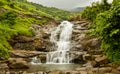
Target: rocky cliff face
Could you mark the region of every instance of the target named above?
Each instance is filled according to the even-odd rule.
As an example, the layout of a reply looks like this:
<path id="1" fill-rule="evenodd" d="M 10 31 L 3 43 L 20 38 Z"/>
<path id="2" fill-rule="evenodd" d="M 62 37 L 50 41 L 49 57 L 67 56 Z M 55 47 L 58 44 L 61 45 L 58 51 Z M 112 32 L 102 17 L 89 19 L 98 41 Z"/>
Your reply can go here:
<path id="1" fill-rule="evenodd" d="M 61 72 L 64 74 L 84 74 L 82 73 L 89 74 L 101 74 L 108 73 L 119 74 L 120 72 L 119 66 L 114 64 L 111 64 L 107 57 L 103 55 L 103 51 L 104 50 L 100 49 L 101 40 L 95 37 L 96 36 L 91 36 L 85 33 L 89 30 L 91 30 L 87 27 L 89 24 L 88 22 L 81 20 L 83 21 L 79 20 L 81 21 L 73 21 L 72 23 L 74 24 L 73 28 L 73 32 L 71 44 L 71 48 L 69 52 L 73 57 L 74 58 L 70 61 L 78 64 L 82 63 L 82 64 L 81 68 L 75 68 L 75 70 L 69 71 L 59 71 L 58 69 L 57 73 L 55 72 L 57 71 L 51 71 L 47 74 L 57 74 L 61 74 Z M 46 61 L 46 55 L 51 49 L 52 44 L 49 40 L 50 34 L 51 32 L 57 25 L 53 23 L 51 23 L 47 25 L 40 26 L 33 24 L 31 27 L 34 33 L 34 36 L 30 37 L 22 36 L 16 36 L 14 37 L 10 40 L 9 41 L 12 46 L 14 50 L 12 50 L 10 51 L 11 55 L 11 58 L 7 61 L 8 63 L 6 64 L 4 63 L 0 65 L 1 66 L 6 66 L 2 68 L 14 68 L 12 69 L 21 68 L 29 68 L 28 63 L 29 62 L 33 59 L 30 58 L 37 56 L 37 58 L 40 58 L 42 63 L 45 63 Z M 39 72 L 42 73 L 44 74 L 44 72 Z M 18 64 L 20 65 L 22 66 L 18 66 Z M 115 69 L 116 67 L 116 71 Z M 18 61 L 19 60 L 21 61 Z"/>
<path id="2" fill-rule="evenodd" d="M 89 23 L 85 21 L 73 21 L 72 23 L 74 24 L 73 28 L 72 41 L 71 48 L 69 52 L 73 57 L 73 60 L 72 58 L 71 62 L 78 63 L 85 63 L 86 60 L 84 59 L 84 55 L 91 55 L 91 53 L 97 53 L 99 50 L 100 44 L 100 40 L 97 38 L 96 37 L 87 35 L 86 33 L 89 29 L 88 30 L 87 26 Z M 46 53 L 52 49 L 52 43 L 50 41 L 50 37 L 49 39 L 52 30 L 57 26 L 56 24 L 52 23 L 45 25 L 41 26 L 43 25 L 39 25 L 33 24 L 31 27 L 32 31 L 33 29 L 34 36 L 30 37 L 22 36 L 16 36 L 14 37 L 10 40 L 9 41 L 13 48 L 13 49 L 18 50 L 24 50 L 35 51 L 44 52 Z M 13 52 L 11 53 L 15 55 L 16 51 L 14 54 Z M 45 58 L 44 61 L 45 63 Z M 44 54 L 43 56 L 45 56 Z"/>
<path id="3" fill-rule="evenodd" d="M 56 24 L 51 22 L 46 25 L 42 25 L 32 24 L 31 27 L 30 27 L 33 32 L 34 36 L 29 37 L 27 36 L 16 36 L 12 37 L 9 41 L 10 45 L 14 48 L 13 49 L 17 50 L 21 49 L 19 50 L 29 50 L 33 51 L 34 50 L 41 51 L 45 52 L 43 51 L 48 51 L 48 49 L 47 49 L 50 44 L 49 39 L 49 38 L 51 31 L 56 25 Z"/>

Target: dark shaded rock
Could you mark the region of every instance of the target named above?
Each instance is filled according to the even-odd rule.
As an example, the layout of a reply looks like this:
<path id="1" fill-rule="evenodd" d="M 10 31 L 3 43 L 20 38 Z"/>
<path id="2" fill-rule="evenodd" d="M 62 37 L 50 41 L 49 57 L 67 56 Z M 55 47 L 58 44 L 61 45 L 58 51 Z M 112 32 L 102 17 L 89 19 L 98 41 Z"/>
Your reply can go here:
<path id="1" fill-rule="evenodd" d="M 112 69 L 111 73 L 112 72 L 114 74 L 120 74 L 120 71 L 116 69 Z"/>
<path id="2" fill-rule="evenodd" d="M 80 73 L 78 74 L 88 74 L 87 71 L 80 71 Z"/>
<path id="3" fill-rule="evenodd" d="M 118 69 L 116 70 L 120 71 L 120 66 L 116 68 Z"/>
<path id="4" fill-rule="evenodd" d="M 7 64 L 5 63 L 0 63 L 0 69 L 8 69 L 9 68 Z"/>
<path id="5" fill-rule="evenodd" d="M 37 57 L 40 58 L 41 62 L 42 63 L 46 63 L 46 54 L 42 54 Z"/>
<path id="6" fill-rule="evenodd" d="M 85 63 L 85 59 L 84 61 L 82 55 L 80 55 L 75 57 L 71 60 L 71 61 L 75 63 L 79 63 L 80 64 L 81 63 Z"/>
<path id="7" fill-rule="evenodd" d="M 84 54 L 83 57 L 84 60 L 89 61 L 87 60 L 92 60 L 92 56 L 89 54 Z"/>
<path id="8" fill-rule="evenodd" d="M 91 65 L 94 67 L 98 66 L 97 65 L 97 62 L 95 61 L 91 61 Z"/>
<path id="9" fill-rule="evenodd" d="M 84 38 L 81 42 L 81 44 L 89 50 L 96 50 L 100 48 L 101 43 L 100 39 L 96 38 L 91 38 L 90 36 L 90 40 L 88 36 L 88 38 Z"/>
<path id="10" fill-rule="evenodd" d="M 108 58 L 105 56 L 101 56 L 103 57 L 99 57 L 95 58 L 96 63 L 97 61 L 98 66 L 106 64 L 110 63 L 109 62 Z"/>
<path id="11" fill-rule="evenodd" d="M 41 55 L 45 55 L 47 53 L 43 52 L 34 51 L 26 50 L 12 50 L 10 51 L 9 51 L 11 55 L 11 57 L 22 58 L 27 58 L 36 56 Z"/>
<path id="12" fill-rule="evenodd" d="M 97 50 L 89 50 L 88 53 L 94 55 L 102 55 L 103 54 L 103 50 L 99 50 L 101 49 Z"/>
<path id="13" fill-rule="evenodd" d="M 28 69 L 29 68 L 28 63 L 21 58 L 9 58 L 8 61 L 8 65 L 10 69 Z"/>

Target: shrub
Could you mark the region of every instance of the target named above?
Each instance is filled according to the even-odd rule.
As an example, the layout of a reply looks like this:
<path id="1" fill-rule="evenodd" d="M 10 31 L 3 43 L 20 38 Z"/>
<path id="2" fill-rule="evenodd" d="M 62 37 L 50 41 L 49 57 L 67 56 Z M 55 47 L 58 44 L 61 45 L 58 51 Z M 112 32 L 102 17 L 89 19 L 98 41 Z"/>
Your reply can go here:
<path id="1" fill-rule="evenodd" d="M 102 39 L 102 43 L 101 47 L 105 50 L 105 53 L 111 61 L 120 61 L 120 20 L 119 22 L 120 18 L 120 2 L 116 3 L 118 4 L 113 4 L 111 8 L 109 8 L 111 9 L 103 13 L 98 14 L 96 19 L 95 20 L 94 26 L 95 28 L 94 33 Z"/>

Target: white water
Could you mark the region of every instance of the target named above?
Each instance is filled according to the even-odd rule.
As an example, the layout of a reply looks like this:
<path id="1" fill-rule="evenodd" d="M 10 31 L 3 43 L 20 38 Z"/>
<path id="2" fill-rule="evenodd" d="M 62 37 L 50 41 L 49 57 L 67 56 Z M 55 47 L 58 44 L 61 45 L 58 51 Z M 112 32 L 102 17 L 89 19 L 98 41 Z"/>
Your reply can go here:
<path id="1" fill-rule="evenodd" d="M 40 58 L 36 58 L 38 57 L 36 56 L 32 58 L 31 64 L 36 65 L 41 64 L 41 62 Z"/>
<path id="2" fill-rule="evenodd" d="M 71 47 L 70 46 L 71 41 L 72 31 L 73 24 L 67 21 L 63 21 L 56 29 L 56 30 L 51 33 L 50 41 L 55 44 L 55 48 L 56 46 L 55 51 L 52 51 L 47 54 L 47 59 L 46 63 L 49 64 L 57 64 L 55 63 L 60 64 L 69 64 L 72 57 L 69 55 L 69 51 Z"/>

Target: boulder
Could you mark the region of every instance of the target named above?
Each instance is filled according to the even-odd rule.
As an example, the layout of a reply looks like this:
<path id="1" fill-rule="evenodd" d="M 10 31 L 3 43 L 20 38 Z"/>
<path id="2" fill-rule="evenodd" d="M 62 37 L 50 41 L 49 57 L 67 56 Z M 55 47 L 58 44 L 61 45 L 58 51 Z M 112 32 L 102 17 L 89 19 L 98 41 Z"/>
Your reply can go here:
<path id="1" fill-rule="evenodd" d="M 103 57 L 99 57 L 95 58 L 96 63 L 97 61 L 98 66 L 106 64 L 110 63 L 109 62 L 108 58 L 105 56 L 101 56 Z"/>
<path id="2" fill-rule="evenodd" d="M 11 55 L 11 57 L 16 58 L 27 58 L 36 56 L 41 55 L 45 55 L 47 53 L 43 52 L 36 51 L 24 50 L 11 50 L 9 51 Z"/>
<path id="3" fill-rule="evenodd" d="M 80 71 L 80 73 L 78 74 L 88 74 L 87 71 Z"/>
<path id="4" fill-rule="evenodd" d="M 99 73 L 98 71 L 99 74 L 110 73 L 112 69 L 111 67 L 101 67 L 103 68 L 99 68 Z"/>
<path id="5" fill-rule="evenodd" d="M 120 66 L 116 68 L 118 69 L 116 70 L 120 71 Z"/>
<path id="6" fill-rule="evenodd" d="M 101 43 L 100 39 L 91 37 L 90 36 L 86 37 L 88 36 L 84 37 L 84 38 L 81 42 L 81 44 L 89 50 L 96 50 L 100 48 Z"/>
<path id="7" fill-rule="evenodd" d="M 85 61 L 92 60 L 92 56 L 89 54 L 85 54 L 84 53 L 83 58 Z"/>
<path id="8" fill-rule="evenodd" d="M 40 58 L 41 62 L 42 63 L 46 63 L 46 54 L 42 54 L 37 57 Z"/>
<path id="9" fill-rule="evenodd" d="M 72 58 L 73 57 L 71 61 L 71 62 L 78 63 L 85 63 L 84 59 L 83 61 L 83 56 L 84 52 L 82 52 L 74 51 L 76 52 L 70 51 L 70 54 L 72 54 Z"/>
<path id="10" fill-rule="evenodd" d="M 9 68 L 6 63 L 0 63 L 0 69 L 8 69 Z"/>
<path id="11" fill-rule="evenodd" d="M 88 53 L 94 55 L 102 55 L 103 54 L 103 50 L 99 49 L 100 50 L 89 50 Z"/>
<path id="12" fill-rule="evenodd" d="M 120 71 L 116 69 L 112 69 L 111 73 L 112 72 L 114 74 L 120 74 Z"/>
<path id="13" fill-rule="evenodd" d="M 29 67 L 27 62 L 23 60 L 25 59 L 21 58 L 9 58 L 8 61 L 8 67 L 11 69 L 28 69 Z"/>

